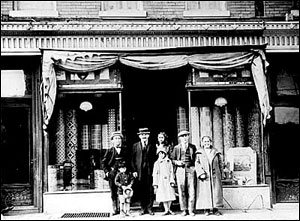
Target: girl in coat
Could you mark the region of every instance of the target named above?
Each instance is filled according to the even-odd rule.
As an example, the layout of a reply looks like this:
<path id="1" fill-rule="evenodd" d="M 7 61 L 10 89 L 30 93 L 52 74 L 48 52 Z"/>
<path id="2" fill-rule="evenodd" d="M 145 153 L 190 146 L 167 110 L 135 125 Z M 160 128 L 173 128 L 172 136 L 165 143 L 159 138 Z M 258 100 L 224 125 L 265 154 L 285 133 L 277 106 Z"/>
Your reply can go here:
<path id="1" fill-rule="evenodd" d="M 167 215 L 169 214 L 174 215 L 174 212 L 170 210 L 171 205 L 172 201 L 176 200 L 174 186 L 175 186 L 174 173 L 173 168 L 172 161 L 168 158 L 166 150 L 162 147 L 159 147 L 157 150 L 158 158 L 154 165 L 153 172 L 153 183 L 154 191 L 156 195 L 156 201 L 159 202 L 163 202 L 164 207 L 165 211 L 162 215 Z"/>
<path id="2" fill-rule="evenodd" d="M 218 208 L 223 207 L 223 197 L 222 184 L 221 180 L 223 175 L 223 166 L 221 157 L 221 153 L 216 149 L 212 147 L 212 139 L 208 136 L 204 136 L 201 140 L 201 144 L 202 148 L 199 148 L 196 152 L 195 168 L 197 177 L 196 207 L 196 209 L 201 209 L 205 210 L 205 215 L 215 214 L 216 215 L 223 215 L 218 210 Z"/>

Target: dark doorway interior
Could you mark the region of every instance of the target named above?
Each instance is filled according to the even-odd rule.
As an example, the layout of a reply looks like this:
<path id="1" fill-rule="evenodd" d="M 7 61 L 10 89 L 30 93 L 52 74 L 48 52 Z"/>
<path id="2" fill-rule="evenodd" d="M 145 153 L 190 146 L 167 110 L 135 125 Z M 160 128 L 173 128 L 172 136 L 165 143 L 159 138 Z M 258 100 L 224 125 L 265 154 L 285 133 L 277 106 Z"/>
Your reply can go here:
<path id="1" fill-rule="evenodd" d="M 126 143 L 130 146 L 139 139 L 137 135 L 138 128 L 143 127 L 148 127 L 151 132 L 150 140 L 156 143 L 157 135 L 160 131 L 165 131 L 168 135 L 171 142 L 176 143 L 177 141 L 177 117 L 176 108 L 180 105 L 184 105 L 187 100 L 187 94 L 185 88 L 186 79 L 188 71 L 188 68 L 181 68 L 169 70 L 153 71 L 137 69 L 126 67 L 122 71 L 122 79 L 124 88 L 123 95 L 123 106 L 124 126 L 124 130 L 126 137 Z"/>
<path id="2" fill-rule="evenodd" d="M 299 140 L 298 136 L 299 130 L 299 124 L 294 124 L 290 123 L 285 125 L 274 125 L 273 136 L 272 157 L 272 161 L 275 178 L 275 182 L 276 200 L 277 203 L 282 202 L 299 202 L 299 169 L 298 165 L 299 159 L 298 154 L 294 154 L 298 146 L 299 148 Z"/>
<path id="3" fill-rule="evenodd" d="M 31 163 L 32 155 L 31 157 L 30 132 L 30 126 L 29 122 L 30 118 L 30 109 L 19 105 L 18 107 L 5 107 L 1 108 L 1 183 L 3 190 L 13 205 L 32 205 L 33 201 L 32 194 L 33 194 L 31 176 Z"/>

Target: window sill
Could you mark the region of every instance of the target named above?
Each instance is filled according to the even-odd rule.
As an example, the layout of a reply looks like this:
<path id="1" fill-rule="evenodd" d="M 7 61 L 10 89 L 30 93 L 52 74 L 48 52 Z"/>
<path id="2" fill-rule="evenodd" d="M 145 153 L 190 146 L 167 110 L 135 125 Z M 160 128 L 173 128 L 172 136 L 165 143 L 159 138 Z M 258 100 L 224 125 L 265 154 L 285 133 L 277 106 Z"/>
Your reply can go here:
<path id="1" fill-rule="evenodd" d="M 58 17 L 58 11 L 52 10 L 21 10 L 17 11 L 11 11 L 9 12 L 9 16 L 14 17 Z"/>
<path id="2" fill-rule="evenodd" d="M 230 15 L 230 11 L 226 11 L 212 10 L 188 10 L 183 12 L 183 17 L 186 18 L 214 18 L 229 17 Z"/>
<path id="3" fill-rule="evenodd" d="M 114 10 L 110 11 L 100 11 L 98 15 L 104 19 L 119 19 L 126 18 L 145 18 L 147 15 L 146 11 L 130 10 Z"/>

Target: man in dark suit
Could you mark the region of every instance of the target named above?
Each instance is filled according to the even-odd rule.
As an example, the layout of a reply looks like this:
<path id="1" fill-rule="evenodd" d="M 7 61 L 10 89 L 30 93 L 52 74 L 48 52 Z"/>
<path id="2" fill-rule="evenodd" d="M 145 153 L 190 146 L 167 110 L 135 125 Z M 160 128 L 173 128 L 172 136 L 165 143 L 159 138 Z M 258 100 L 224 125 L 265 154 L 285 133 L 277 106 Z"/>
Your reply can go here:
<path id="1" fill-rule="evenodd" d="M 175 169 L 176 179 L 178 188 L 180 207 L 182 211 L 183 216 L 189 215 L 193 216 L 195 215 L 194 211 L 195 203 L 196 180 L 195 165 L 196 150 L 196 146 L 190 143 L 189 142 L 189 132 L 185 130 L 178 133 L 178 136 L 180 140 L 179 144 L 175 146 L 173 151 L 171 154 L 172 161 L 174 165 Z"/>
<path id="2" fill-rule="evenodd" d="M 110 189 L 111 191 L 111 196 L 113 207 L 113 215 L 119 214 L 120 212 L 118 197 L 117 190 L 118 187 L 115 184 L 115 178 L 119 168 L 120 162 L 124 163 L 125 162 L 127 168 L 129 167 L 127 158 L 128 158 L 127 154 L 126 149 L 123 145 L 122 141 L 123 137 L 122 133 L 119 131 L 117 131 L 112 133 L 111 137 L 112 143 L 112 147 L 106 151 L 102 160 L 102 167 L 105 173 L 105 179 L 108 180 Z"/>
<path id="3" fill-rule="evenodd" d="M 141 207 L 140 215 L 148 213 L 151 215 L 155 215 L 152 209 L 154 200 L 154 192 L 152 184 L 153 181 L 152 176 L 153 166 L 156 159 L 156 150 L 155 146 L 149 143 L 150 131 L 146 128 L 140 128 L 138 133 L 140 141 L 134 144 L 132 149 L 131 158 L 131 163 L 133 175 L 136 179 L 136 189 L 133 193 L 139 198 Z"/>

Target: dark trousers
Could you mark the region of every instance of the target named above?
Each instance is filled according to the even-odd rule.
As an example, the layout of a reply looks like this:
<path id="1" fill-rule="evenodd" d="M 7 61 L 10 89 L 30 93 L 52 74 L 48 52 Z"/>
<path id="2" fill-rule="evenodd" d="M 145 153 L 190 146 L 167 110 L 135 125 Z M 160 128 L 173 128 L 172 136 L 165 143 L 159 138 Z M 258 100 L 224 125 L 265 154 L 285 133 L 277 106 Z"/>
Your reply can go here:
<path id="1" fill-rule="evenodd" d="M 119 213 L 120 211 L 119 202 L 119 198 L 117 192 L 117 187 L 114 182 L 114 176 L 109 179 L 109 185 L 111 193 L 112 204 L 114 213 Z"/>
<path id="2" fill-rule="evenodd" d="M 152 175 L 149 175 L 147 171 L 142 171 L 141 181 L 140 179 L 137 183 L 137 195 L 140 202 L 141 208 L 142 210 L 147 211 L 152 210 L 153 205 L 154 201 L 154 192 L 152 184 Z"/>

